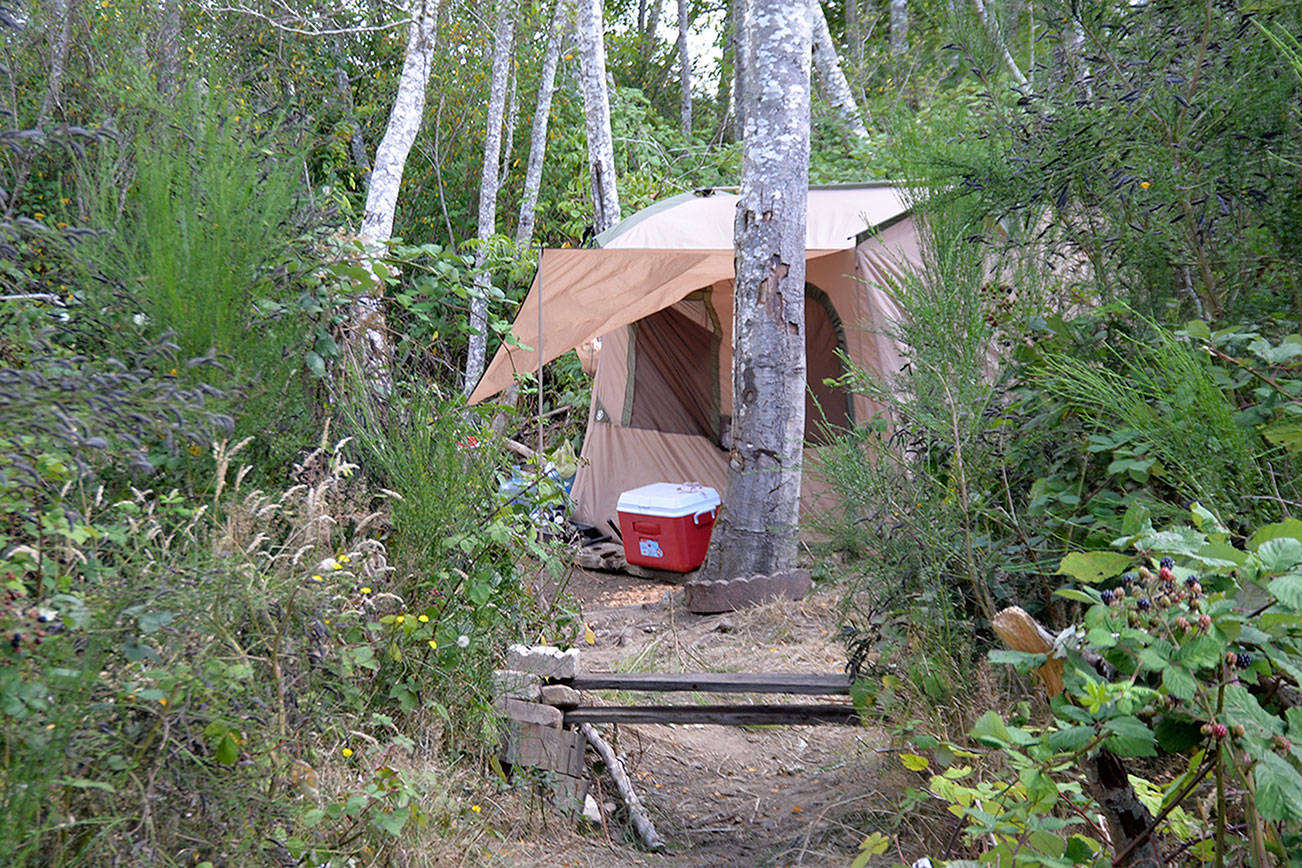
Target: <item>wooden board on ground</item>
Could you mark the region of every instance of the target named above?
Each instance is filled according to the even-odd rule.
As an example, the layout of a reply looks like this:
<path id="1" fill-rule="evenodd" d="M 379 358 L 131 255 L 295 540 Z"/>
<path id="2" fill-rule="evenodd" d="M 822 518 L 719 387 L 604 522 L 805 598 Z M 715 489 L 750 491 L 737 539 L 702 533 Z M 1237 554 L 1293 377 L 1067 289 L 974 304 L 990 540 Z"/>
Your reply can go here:
<path id="1" fill-rule="evenodd" d="M 694 723 L 736 726 L 761 725 L 778 725 L 857 724 L 859 720 L 855 707 L 848 704 L 830 704 L 826 705 L 703 705 L 579 707 L 565 712 L 565 725 L 600 722 L 678 724 Z"/>
<path id="2" fill-rule="evenodd" d="M 605 689 L 656 692 L 686 691 L 728 693 L 773 693 L 815 695 L 847 695 L 850 691 L 851 681 L 845 674 L 783 673 L 588 673 L 580 674 L 568 683 L 573 688 L 579 690 L 598 690 Z"/>

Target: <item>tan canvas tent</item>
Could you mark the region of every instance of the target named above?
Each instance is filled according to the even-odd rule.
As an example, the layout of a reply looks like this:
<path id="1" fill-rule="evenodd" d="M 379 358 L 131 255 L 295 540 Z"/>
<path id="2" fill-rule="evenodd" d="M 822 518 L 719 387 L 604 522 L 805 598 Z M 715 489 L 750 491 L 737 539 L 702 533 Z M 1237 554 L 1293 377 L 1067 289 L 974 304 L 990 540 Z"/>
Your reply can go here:
<path id="1" fill-rule="evenodd" d="M 601 527 L 614 518 L 620 492 L 653 482 L 698 481 L 725 492 L 731 400 L 731 341 L 735 192 L 701 191 L 672 197 L 633 215 L 597 238 L 599 249 L 544 249 L 533 285 L 518 312 L 512 333 L 523 347 L 502 345 L 471 397 L 473 404 L 503 391 L 516 372 L 529 372 L 592 339 L 601 339 L 582 460 L 573 488 L 575 520 Z M 863 396 L 850 397 L 823 382 L 844 372 L 838 349 L 860 366 L 888 375 L 899 368 L 899 350 L 883 331 L 899 311 L 882 286 L 919 261 L 919 243 L 910 210 L 899 189 L 887 183 L 811 188 L 808 200 L 806 298 L 808 382 L 807 434 L 817 444 L 823 423 L 840 426 L 867 420 L 875 410 Z M 802 497 L 807 507 L 820 488 L 807 482 Z"/>

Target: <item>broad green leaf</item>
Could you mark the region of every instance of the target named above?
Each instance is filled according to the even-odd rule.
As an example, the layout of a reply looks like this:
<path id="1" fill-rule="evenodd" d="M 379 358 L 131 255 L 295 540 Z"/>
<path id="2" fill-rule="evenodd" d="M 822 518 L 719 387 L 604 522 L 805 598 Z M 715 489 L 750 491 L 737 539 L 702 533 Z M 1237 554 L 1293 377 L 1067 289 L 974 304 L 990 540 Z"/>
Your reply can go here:
<path id="1" fill-rule="evenodd" d="M 155 612 L 148 612 L 141 614 L 138 618 L 138 623 L 141 630 L 146 634 L 151 634 L 168 625 L 174 620 L 174 614 L 170 611 L 159 611 Z"/>
<path id="2" fill-rule="evenodd" d="M 1169 715 L 1161 715 L 1154 723 L 1154 731 L 1159 745 L 1168 753 L 1181 753 L 1203 742 L 1205 737 L 1201 733 L 1201 723 L 1181 716 Z"/>
<path id="3" fill-rule="evenodd" d="M 1294 822 L 1302 820 L 1302 775 L 1285 759 L 1272 751 L 1263 752 L 1253 772 L 1256 788 L 1256 808 L 1263 818 L 1271 822 Z"/>
<path id="4" fill-rule="evenodd" d="M 1284 733 L 1284 721 L 1264 709 L 1253 695 L 1241 684 L 1226 685 L 1224 693 L 1224 712 L 1227 720 L 1232 724 L 1242 724 L 1249 735 L 1268 739 L 1272 736 Z"/>
<path id="5" fill-rule="evenodd" d="M 1274 445 L 1283 447 L 1286 451 L 1295 453 L 1302 450 L 1302 421 L 1295 419 L 1284 419 L 1272 423 L 1261 429 L 1261 434 L 1266 440 Z"/>
<path id="6" fill-rule="evenodd" d="M 1284 538 L 1291 538 L 1297 540 L 1302 540 L 1302 520 L 1290 518 L 1281 522 L 1264 525 L 1257 530 L 1249 540 L 1248 549 L 1254 551 L 1263 544 L 1273 539 Z"/>
<path id="7" fill-rule="evenodd" d="M 1287 571 L 1302 562 L 1302 541 L 1294 538 L 1281 537 L 1264 542 L 1256 549 L 1256 554 L 1262 565 L 1263 569 L 1268 572 L 1277 573 Z"/>
<path id="8" fill-rule="evenodd" d="M 1223 643 L 1214 636 L 1209 634 L 1204 634 L 1195 637 L 1186 643 L 1175 652 L 1174 659 L 1194 671 L 1215 666 L 1220 662 L 1223 653 Z"/>
<path id="9" fill-rule="evenodd" d="M 306 811 L 303 815 L 301 821 L 303 825 L 310 828 L 320 823 L 325 818 L 325 812 L 319 808 L 313 808 Z"/>
<path id="10" fill-rule="evenodd" d="M 1271 595 L 1284 604 L 1296 610 L 1302 610 L 1302 574 L 1296 573 L 1292 573 L 1278 577 L 1268 584 L 1268 589 Z"/>
<path id="11" fill-rule="evenodd" d="M 1077 552 L 1069 554 L 1063 559 L 1057 573 L 1071 576 L 1079 581 L 1092 584 L 1121 574 L 1132 564 L 1132 558 L 1121 553 L 1103 551 L 1085 553 Z"/>
<path id="12" fill-rule="evenodd" d="M 1124 716 L 1105 721 L 1105 730 L 1114 734 L 1105 743 L 1108 748 L 1120 756 L 1156 756 L 1155 736 L 1146 724 L 1132 716 Z"/>
<path id="13" fill-rule="evenodd" d="M 1015 666 L 1024 671 L 1044 665 L 1048 659 L 1048 655 L 1043 653 L 1031 653 L 1001 649 L 989 652 L 988 659 L 993 664 L 1006 664 Z"/>
<path id="14" fill-rule="evenodd" d="M 398 836 L 409 819 L 412 809 L 408 806 L 396 809 L 390 813 L 377 813 L 373 818 L 373 822 L 377 827 L 391 836 Z"/>
<path id="15" fill-rule="evenodd" d="M 1192 557 L 1206 567 L 1230 567 L 1242 565 L 1248 557 L 1246 553 L 1225 542 L 1211 542 Z"/>
<path id="16" fill-rule="evenodd" d="M 1228 534 L 1228 530 L 1216 515 L 1204 507 L 1199 502 L 1195 502 L 1190 507 L 1192 520 L 1199 530 L 1206 533 Z"/>
<path id="17" fill-rule="evenodd" d="M 923 771 L 928 767 L 929 762 L 926 758 L 919 755 L 909 753 L 901 754 L 900 759 L 905 768 L 911 771 Z"/>
<path id="18" fill-rule="evenodd" d="M 320 354 L 313 350 L 308 350 L 305 355 L 305 362 L 313 375 L 318 378 L 323 378 L 326 374 L 326 368 L 324 360 Z"/>
<path id="19" fill-rule="evenodd" d="M 1196 682 L 1192 675 L 1181 666 L 1170 665 L 1162 670 L 1162 684 L 1169 694 L 1179 699 L 1188 700 L 1196 694 Z"/>
<path id="20" fill-rule="evenodd" d="M 239 751 L 238 746 L 232 734 L 228 731 L 221 737 L 216 747 L 216 757 L 219 763 L 226 765 L 234 765 L 239 756 Z"/>
<path id="21" fill-rule="evenodd" d="M 969 734 L 973 739 L 987 746 L 1005 748 L 1011 745 L 1025 745 L 1034 742 L 1035 738 L 1024 730 L 1015 727 L 1009 728 L 994 710 L 987 710 L 976 722 Z"/>
<path id="22" fill-rule="evenodd" d="M 1051 750 L 1058 752 L 1071 752 L 1079 749 L 1086 745 L 1096 734 L 1095 727 L 1086 725 L 1077 725 L 1058 730 L 1050 733 L 1047 738 L 1047 742 Z"/>
<path id="23" fill-rule="evenodd" d="M 1179 527 L 1141 535 L 1134 543 L 1135 547 L 1151 552 L 1190 557 L 1194 556 L 1206 546 L 1209 541 L 1205 535 L 1190 527 Z"/>

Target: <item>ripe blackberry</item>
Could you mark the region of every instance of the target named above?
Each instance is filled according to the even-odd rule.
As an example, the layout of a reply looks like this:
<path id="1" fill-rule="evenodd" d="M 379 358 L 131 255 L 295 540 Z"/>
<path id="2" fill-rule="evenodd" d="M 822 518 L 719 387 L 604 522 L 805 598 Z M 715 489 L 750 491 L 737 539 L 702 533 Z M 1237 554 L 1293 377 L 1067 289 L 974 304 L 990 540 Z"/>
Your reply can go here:
<path id="1" fill-rule="evenodd" d="M 1184 581 L 1184 586 L 1191 588 L 1194 584 L 1199 582 L 1198 576 L 1193 575 L 1189 575 Z"/>
<path id="2" fill-rule="evenodd" d="M 1249 653 L 1245 652 L 1239 652 L 1236 656 L 1235 665 L 1240 669 L 1247 669 L 1252 665 L 1253 659 Z"/>
<path id="3" fill-rule="evenodd" d="M 1148 611 L 1151 605 L 1150 600 L 1145 597 L 1139 599 L 1137 603 L 1138 607 L 1141 611 Z"/>
<path id="4" fill-rule="evenodd" d="M 1161 559 L 1160 564 L 1159 564 L 1161 568 L 1170 569 L 1174 567 L 1175 563 L 1173 557 L 1168 556 Z"/>
<path id="5" fill-rule="evenodd" d="M 1120 578 L 1124 587 L 1129 587 L 1137 580 L 1136 574 L 1132 572 L 1127 572 Z"/>
<path id="6" fill-rule="evenodd" d="M 1102 602 L 1106 605 L 1111 605 L 1114 599 L 1114 595 L 1111 589 L 1106 589 L 1101 592 Z"/>

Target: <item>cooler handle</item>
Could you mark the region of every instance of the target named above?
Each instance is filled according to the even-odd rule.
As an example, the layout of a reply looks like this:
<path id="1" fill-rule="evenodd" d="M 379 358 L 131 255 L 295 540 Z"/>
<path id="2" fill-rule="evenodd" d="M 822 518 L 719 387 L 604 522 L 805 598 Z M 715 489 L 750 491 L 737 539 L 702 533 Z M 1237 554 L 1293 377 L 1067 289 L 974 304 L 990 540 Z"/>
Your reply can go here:
<path id="1" fill-rule="evenodd" d="M 639 534 L 651 536 L 659 534 L 661 529 L 657 523 L 648 522 L 634 521 L 632 525 L 634 531 Z"/>
<path id="2" fill-rule="evenodd" d="M 717 513 L 717 507 L 711 507 L 710 509 L 702 510 L 694 514 L 693 520 L 695 525 L 699 526 L 703 523 L 700 518 L 708 514 L 708 518 L 703 524 L 712 524 L 715 520 Z"/>

